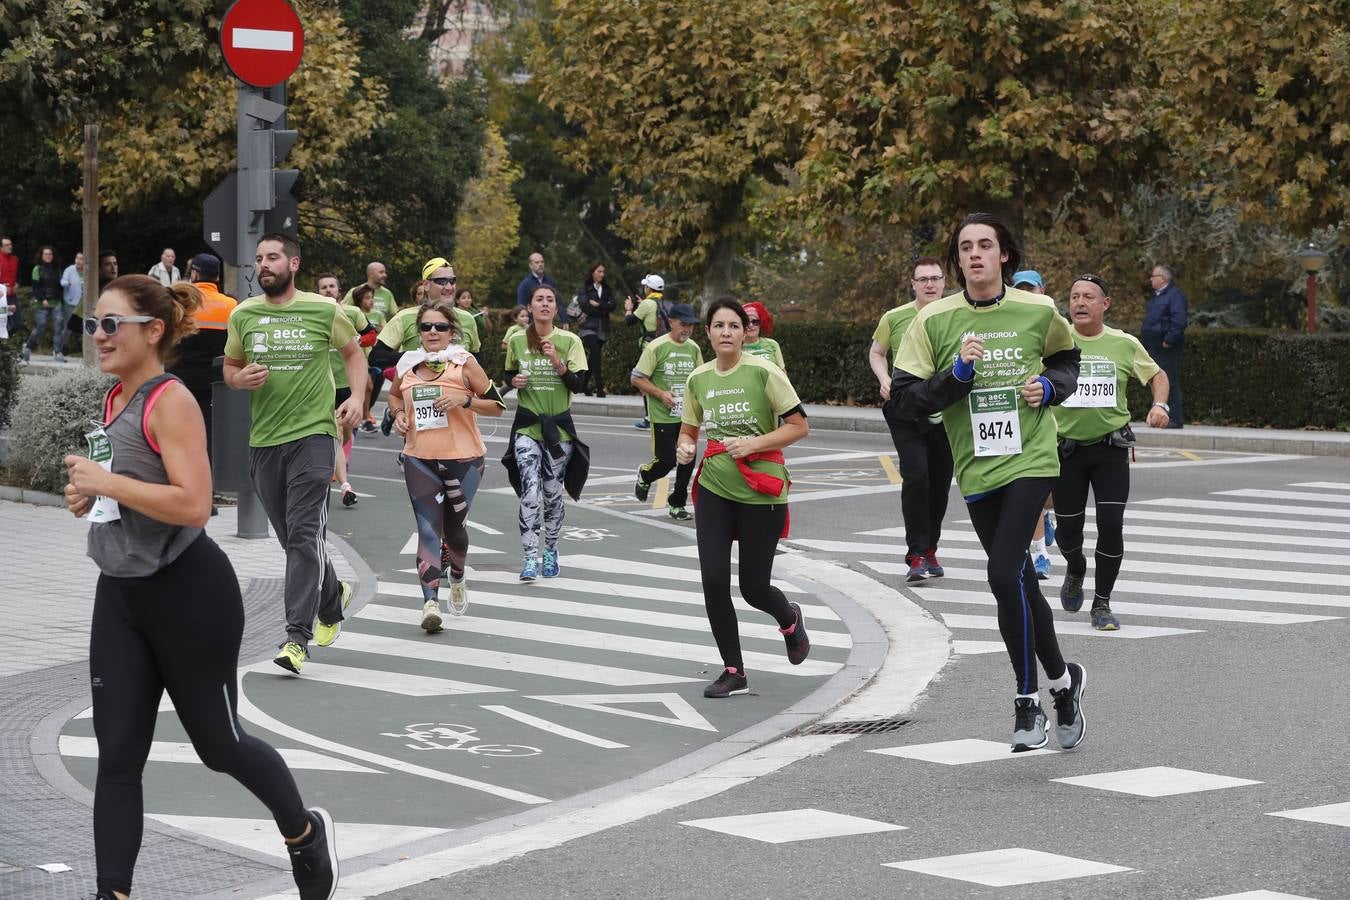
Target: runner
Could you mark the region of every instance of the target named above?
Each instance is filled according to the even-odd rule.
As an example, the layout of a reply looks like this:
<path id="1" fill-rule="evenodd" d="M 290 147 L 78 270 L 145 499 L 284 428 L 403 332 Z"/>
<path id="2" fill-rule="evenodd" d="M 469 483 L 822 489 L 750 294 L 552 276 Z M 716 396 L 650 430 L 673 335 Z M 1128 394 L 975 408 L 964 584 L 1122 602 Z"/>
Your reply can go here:
<path id="1" fill-rule="evenodd" d="M 699 319 L 691 305 L 675 303 L 669 311 L 670 332 L 645 345 L 629 380 L 646 398 L 646 407 L 650 421 L 653 458 L 639 468 L 634 493 L 639 502 L 647 502 L 651 485 L 676 467 L 676 479 L 667 499 L 669 517 L 679 521 L 692 518 L 685 505 L 688 485 L 693 469 L 692 462 L 676 466 L 676 450 L 688 376 L 703 362 L 702 350 L 690 337 Z"/>
<path id="2" fill-rule="evenodd" d="M 325 541 L 330 481 L 334 471 L 338 420 L 349 427 L 359 423 L 367 376 L 352 324 L 332 300 L 295 289 L 294 277 L 300 266 L 300 248 L 294 239 L 284 234 L 265 234 L 258 242 L 255 263 L 264 295 L 243 300 L 229 316 L 223 380 L 234 389 L 251 391 L 250 469 L 253 485 L 287 557 L 285 585 L 286 637 L 274 662 L 297 675 L 308 657 L 308 640 L 327 647 L 336 639 L 353 592 L 349 584 L 339 581 L 327 556 Z M 353 393 L 333 411 L 334 384 L 327 353 L 329 348 L 339 348 Z"/>
<path id="3" fill-rule="evenodd" d="M 503 351 L 507 348 L 508 343 L 512 337 L 523 332 L 528 325 L 530 316 L 528 306 L 519 306 L 506 313 L 504 320 L 507 324 L 501 344 Z"/>
<path id="4" fill-rule="evenodd" d="M 503 464 L 520 501 L 518 520 L 524 557 L 519 580 L 528 582 L 557 576 L 560 572 L 557 545 L 565 512 L 563 491 L 578 499 L 589 467 L 589 449 L 578 439 L 570 411 L 571 395 L 585 387 L 586 362 L 581 338 L 554 326 L 558 300 L 555 290 L 542 284 L 531 292 L 528 304 L 531 324 L 508 342 L 504 366 L 508 383 L 519 391 L 519 402 Z M 538 549 L 542 528 L 544 545 L 541 568 Z"/>
<path id="5" fill-rule="evenodd" d="M 951 450 L 940 414 L 915 418 L 895 417 L 892 404 L 886 403 L 883 410 L 897 454 L 902 481 L 901 502 L 906 538 L 907 581 L 912 583 L 946 574 L 935 554 L 946 510 L 953 469 Z M 915 262 L 911 282 L 915 300 L 884 313 L 874 333 L 868 355 L 869 364 L 878 381 L 882 401 L 890 400 L 894 356 L 906 331 L 920 310 L 941 297 L 945 289 L 945 276 L 939 259 L 924 256 Z"/>
<path id="6" fill-rule="evenodd" d="M 378 338 L 379 330 L 370 318 L 374 308 L 374 291 L 367 285 L 358 285 L 352 292 L 352 305 L 366 315 L 367 319 L 370 324 L 369 329 L 358 336 L 358 341 L 363 353 L 367 358 L 367 370 L 370 381 L 363 403 L 363 418 L 359 431 L 364 434 L 375 434 L 378 430 L 378 425 L 371 414 L 373 403 L 379 396 L 384 383 L 383 370 L 369 364 L 369 357 L 372 347 Z"/>
<path id="7" fill-rule="evenodd" d="M 1084 598 L 1083 585 L 1087 565 L 1084 552 L 1085 509 L 1090 486 L 1095 500 L 1097 533 L 1094 596 L 1090 614 L 1094 629 L 1116 631 L 1121 624 L 1110 608 L 1110 596 L 1123 559 L 1123 517 L 1129 491 L 1129 449 L 1134 443 L 1125 389 L 1131 376 L 1150 387 L 1154 399 L 1145 420 L 1153 428 L 1169 427 L 1168 378 L 1133 335 L 1104 325 L 1104 317 L 1111 304 L 1105 281 L 1093 275 L 1082 275 L 1073 283 L 1068 304 L 1074 339 L 1083 356 L 1077 389 L 1056 413 L 1061 471 L 1054 489 L 1060 549 L 1068 567 L 1060 593 L 1061 604 L 1068 612 L 1080 611 Z"/>
<path id="8" fill-rule="evenodd" d="M 642 348 L 669 330 L 669 323 L 666 313 L 670 305 L 664 298 L 665 285 L 663 277 L 655 274 L 648 274 L 641 279 L 640 286 L 647 292 L 639 302 L 630 296 L 625 299 L 625 323 L 630 324 L 638 324 L 641 329 L 638 347 Z M 634 427 L 641 429 L 650 429 L 650 420 L 646 415 L 634 423 Z"/>
<path id="9" fill-rule="evenodd" d="M 773 318 L 764 305 L 757 301 L 744 304 L 744 308 L 748 316 L 744 352 L 769 361 L 785 371 L 785 362 L 779 343 L 770 336 L 773 330 Z"/>
<path id="10" fill-rule="evenodd" d="M 89 642 L 94 724 L 99 752 L 94 808 L 98 899 L 129 898 L 143 831 L 142 773 L 149 753 L 162 694 L 166 690 L 198 756 L 210 769 L 232 775 L 269 809 L 286 844 L 301 898 L 330 898 L 338 885 L 336 843 L 331 816 L 321 808 L 306 809 L 287 765 L 272 747 L 246 732 L 236 716 L 238 659 L 245 614 L 238 579 L 227 557 L 203 530 L 210 514 L 212 485 L 203 418 L 189 391 L 163 369 L 178 340 L 196 328 L 192 315 L 203 299 L 198 289 L 182 281 L 168 288 L 149 276 L 130 275 L 112 280 L 98 300 L 95 315 L 84 320 L 85 333 L 93 336 L 101 370 L 120 379 L 104 398 L 102 422 L 88 435 L 93 457 L 65 456 L 69 479 L 63 493 L 68 510 L 89 520 L 88 555 L 100 566 Z"/>
<path id="11" fill-rule="evenodd" d="M 1037 518 L 1059 472 L 1052 415 L 1047 417 L 1045 406 L 1060 403 L 1075 390 L 1079 358 L 1067 321 L 1056 312 L 1052 299 L 1004 286 L 1020 262 L 1020 251 L 1005 223 L 985 212 L 967 215 L 950 236 L 946 263 L 965 290 L 925 306 L 906 333 L 897 356 L 890 401 L 897 416 L 916 417 L 941 411 L 953 453 L 957 482 L 988 560 L 988 580 L 998 608 L 998 621 L 1016 676 L 1012 749 L 1017 753 L 1046 745 L 1046 718 L 1039 704 L 1037 658 L 1046 671 L 1057 715 L 1057 738 L 1063 749 L 1078 745 L 1086 730 L 1080 706 L 1086 675 L 1079 663 L 1066 664 L 1060 651 L 1051 614 L 1026 550 Z"/>
<path id="12" fill-rule="evenodd" d="M 716 358 L 698 367 L 688 378 L 677 455 L 680 465 L 693 464 L 700 427 L 708 430 L 704 460 L 694 479 L 694 498 L 698 511 L 695 527 L 706 612 L 725 669 L 704 691 L 705 698 L 719 698 L 748 693 L 748 680 L 741 651 L 737 619 L 731 600 L 731 544 L 739 542 L 739 587 L 745 602 L 773 617 L 785 639 L 788 660 L 796 666 L 805 660 L 811 647 L 800 608 L 771 583 L 773 561 L 779 538 L 787 535 L 789 479 L 782 449 L 806 437 L 810 429 L 796 392 L 780 368 L 743 352 L 747 312 L 733 298 L 720 298 L 707 311 L 707 332 Z"/>
<path id="13" fill-rule="evenodd" d="M 1055 537 L 1055 526 L 1053 514 L 1054 498 L 1052 492 L 1046 499 L 1042 516 L 1038 518 L 1029 548 L 1034 567 L 1039 580 L 1048 580 L 1053 565 L 1047 548 L 1053 546 Z M 1046 294 L 1043 276 L 1036 270 L 1028 269 L 1014 273 L 1012 283 L 1015 288 L 1036 294 Z"/>
<path id="14" fill-rule="evenodd" d="M 357 504 L 358 499 L 348 480 L 348 471 L 354 430 L 338 420 L 338 451 L 335 457 L 335 480 L 339 483 L 342 505 L 349 508 Z M 354 287 L 349 294 L 351 305 L 339 304 L 341 311 L 349 320 L 358 337 L 358 345 L 367 334 L 373 335 L 377 332 L 361 307 L 362 299 L 373 299 L 373 289 L 363 283 Z M 342 353 L 334 348 L 328 353 L 335 386 L 334 410 L 338 409 L 351 394 Z M 325 272 L 316 281 L 317 293 L 338 302 L 341 296 L 337 277 Z M 366 407 L 363 399 L 363 416 Z"/>
<path id="15" fill-rule="evenodd" d="M 450 613 L 462 616 L 468 607 L 465 567 L 469 541 L 466 526 L 470 507 L 484 473 L 485 448 L 475 414 L 499 416 L 505 407 L 491 382 L 468 350 L 451 339 L 458 337 L 454 309 L 446 302 L 420 309 L 417 323 L 423 348 L 405 354 L 398 364 L 398 378 L 390 385 L 389 406 L 395 410 L 395 428 L 405 439 L 403 470 L 415 518 L 419 542 L 417 568 L 424 598 L 421 628 L 431 635 L 442 630 L 438 593 L 441 577 L 447 568 L 450 576 Z"/>

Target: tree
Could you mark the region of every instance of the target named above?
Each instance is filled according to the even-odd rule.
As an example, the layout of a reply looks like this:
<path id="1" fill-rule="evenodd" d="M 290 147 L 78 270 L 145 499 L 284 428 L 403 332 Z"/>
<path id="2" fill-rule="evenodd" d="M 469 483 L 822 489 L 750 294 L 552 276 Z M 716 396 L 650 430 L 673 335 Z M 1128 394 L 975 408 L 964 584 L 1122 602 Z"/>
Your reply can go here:
<path id="1" fill-rule="evenodd" d="M 511 252 L 519 244 L 520 207 L 511 192 L 522 175 L 520 169 L 510 160 L 505 142 L 496 126 L 488 125 L 478 175 L 466 187 L 464 200 L 459 210 L 455 229 L 456 237 L 455 267 L 462 286 L 481 286 L 474 292 L 483 294 L 482 300 L 486 301 L 487 287 L 502 269 Z"/>
<path id="2" fill-rule="evenodd" d="M 563 137 L 564 155 L 577 169 L 604 169 L 619 182 L 619 233 L 631 240 L 644 266 L 694 272 L 706 298 L 729 289 L 736 241 L 745 231 L 744 201 L 751 178 L 774 178 L 788 151 L 779 111 L 769 90 L 793 53 L 793 24 L 806 4 L 757 0 L 728 4 L 705 0 L 557 0 L 555 16 L 543 22 L 529 63 L 542 100 L 560 111 L 580 133 Z"/>

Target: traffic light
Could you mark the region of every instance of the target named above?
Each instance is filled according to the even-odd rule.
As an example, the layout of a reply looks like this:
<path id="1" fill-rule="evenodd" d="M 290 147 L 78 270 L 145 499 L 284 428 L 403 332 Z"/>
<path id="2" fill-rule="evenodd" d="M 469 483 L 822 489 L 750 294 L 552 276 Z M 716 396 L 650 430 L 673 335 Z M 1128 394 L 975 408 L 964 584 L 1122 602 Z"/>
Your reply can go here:
<path id="1" fill-rule="evenodd" d="M 275 167 L 285 160 L 298 137 L 297 131 L 274 127 L 285 115 L 285 106 L 266 101 L 249 114 L 264 127 L 247 132 L 246 164 L 246 208 L 253 213 L 264 213 L 268 230 L 279 230 L 295 236 L 297 230 L 296 215 L 297 204 L 292 192 L 300 174 L 298 169 L 279 169 Z"/>

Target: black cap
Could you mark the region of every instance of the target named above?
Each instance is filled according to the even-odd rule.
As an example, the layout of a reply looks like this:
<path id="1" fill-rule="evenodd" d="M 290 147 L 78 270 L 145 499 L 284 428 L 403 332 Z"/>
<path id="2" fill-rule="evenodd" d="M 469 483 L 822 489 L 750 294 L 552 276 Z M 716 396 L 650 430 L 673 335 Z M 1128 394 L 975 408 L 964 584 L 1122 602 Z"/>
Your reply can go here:
<path id="1" fill-rule="evenodd" d="M 208 253 L 199 253 L 189 261 L 189 271 L 195 270 L 205 280 L 213 280 L 220 275 L 220 262 L 216 257 Z"/>
<path id="2" fill-rule="evenodd" d="M 690 304 L 681 303 L 672 305 L 669 311 L 668 318 L 691 324 L 696 324 L 700 321 L 698 315 Z"/>

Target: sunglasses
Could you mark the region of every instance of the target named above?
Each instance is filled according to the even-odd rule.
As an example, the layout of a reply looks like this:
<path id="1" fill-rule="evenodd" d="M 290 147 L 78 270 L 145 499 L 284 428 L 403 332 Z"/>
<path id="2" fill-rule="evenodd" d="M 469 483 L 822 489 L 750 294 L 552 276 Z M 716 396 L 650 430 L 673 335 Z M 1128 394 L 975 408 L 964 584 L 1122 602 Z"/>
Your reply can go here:
<path id="1" fill-rule="evenodd" d="M 446 322 L 424 322 L 419 323 L 420 332 L 429 332 L 433 330 L 440 332 L 446 332 L 450 331 L 451 327 L 450 323 Z"/>
<path id="2" fill-rule="evenodd" d="M 1084 274 L 1076 277 L 1075 281 L 1086 281 L 1097 285 L 1101 290 L 1104 295 L 1109 296 L 1109 291 L 1106 282 L 1098 276 L 1091 274 Z"/>
<path id="3" fill-rule="evenodd" d="M 83 320 L 83 326 L 85 334 L 92 336 L 101 328 L 106 335 L 115 335 L 122 323 L 137 324 L 143 324 L 155 321 L 155 317 L 140 315 L 124 316 L 108 315 L 100 318 L 88 317 Z"/>
<path id="4" fill-rule="evenodd" d="M 760 326 L 760 320 L 756 318 L 750 318 L 746 320 L 748 326 Z"/>
<path id="5" fill-rule="evenodd" d="M 452 285 L 457 283 L 457 279 L 454 275 L 447 277 L 434 277 L 427 280 L 439 286 L 445 286 Z"/>

